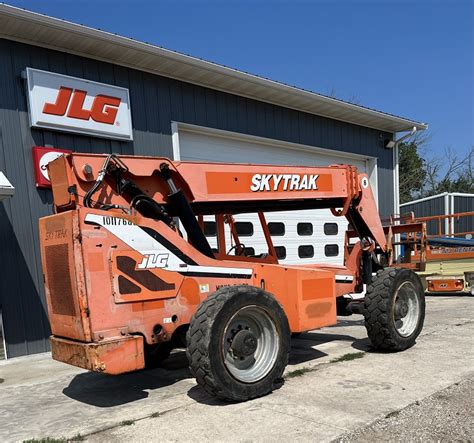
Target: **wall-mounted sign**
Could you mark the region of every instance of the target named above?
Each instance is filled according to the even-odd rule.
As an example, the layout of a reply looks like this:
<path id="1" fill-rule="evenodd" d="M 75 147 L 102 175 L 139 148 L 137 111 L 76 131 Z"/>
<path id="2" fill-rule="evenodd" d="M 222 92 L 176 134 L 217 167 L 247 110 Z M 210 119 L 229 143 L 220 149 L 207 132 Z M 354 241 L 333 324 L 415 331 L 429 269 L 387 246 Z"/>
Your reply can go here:
<path id="1" fill-rule="evenodd" d="M 46 187 L 50 188 L 51 184 L 49 178 L 47 167 L 48 163 L 54 160 L 64 153 L 70 153 L 73 151 L 69 150 L 58 149 L 46 147 L 33 147 L 33 163 L 35 175 L 36 185 L 38 187 Z"/>
<path id="2" fill-rule="evenodd" d="M 0 171 L 0 201 L 1 201 L 5 199 L 14 195 L 15 188 L 14 187 L 9 181 L 2 171 Z"/>
<path id="3" fill-rule="evenodd" d="M 28 102 L 31 126 L 90 135 L 100 137 L 124 140 L 133 140 L 129 93 L 128 89 L 36 69 L 27 68 Z"/>

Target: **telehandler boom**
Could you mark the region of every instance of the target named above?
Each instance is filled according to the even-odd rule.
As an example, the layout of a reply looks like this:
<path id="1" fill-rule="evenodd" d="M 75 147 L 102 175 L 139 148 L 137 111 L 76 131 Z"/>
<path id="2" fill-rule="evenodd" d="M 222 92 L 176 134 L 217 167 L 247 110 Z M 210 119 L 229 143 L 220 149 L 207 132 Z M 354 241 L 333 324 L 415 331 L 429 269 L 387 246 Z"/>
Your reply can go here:
<path id="1" fill-rule="evenodd" d="M 393 268 L 392 231 L 382 226 L 367 176 L 352 166 L 336 165 L 325 167 L 289 167 L 265 165 L 179 162 L 163 158 L 82 154 L 65 154 L 48 165 L 54 199 L 55 214 L 40 219 L 41 251 L 47 302 L 52 332 L 51 342 L 54 359 L 94 371 L 116 374 L 142 369 L 146 363 L 155 364 L 166 358 L 174 347 L 186 347 L 191 370 L 200 385 L 209 393 L 223 399 L 242 401 L 269 393 L 282 375 L 288 360 L 291 334 L 335 324 L 337 315 L 363 314 L 369 337 L 375 349 L 398 352 L 413 345 L 423 326 L 425 305 L 421 282 L 413 270 Z M 346 216 L 350 226 L 345 243 L 344 265 L 284 265 L 279 263 L 264 214 L 269 211 L 330 208 L 335 216 Z M 241 242 L 235 228 L 233 214 L 257 212 L 268 247 L 268 253 L 252 256 Z M 218 249 L 212 249 L 203 231 L 204 216 L 215 216 Z"/>

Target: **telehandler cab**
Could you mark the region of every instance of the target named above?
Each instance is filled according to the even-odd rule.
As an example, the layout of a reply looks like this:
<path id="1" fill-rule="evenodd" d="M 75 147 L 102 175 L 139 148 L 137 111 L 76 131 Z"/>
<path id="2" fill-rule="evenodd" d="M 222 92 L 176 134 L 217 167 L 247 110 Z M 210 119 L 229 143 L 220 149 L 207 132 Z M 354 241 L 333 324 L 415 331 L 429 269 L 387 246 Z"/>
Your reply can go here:
<path id="1" fill-rule="evenodd" d="M 383 351 L 401 351 L 413 345 L 423 326 L 425 306 L 422 284 L 412 269 L 397 269 L 392 263 L 393 235 L 399 232 L 382 226 L 367 176 L 352 166 L 336 165 L 325 167 L 287 167 L 266 165 L 181 162 L 149 157 L 81 154 L 65 154 L 49 164 L 55 214 L 40 219 L 41 251 L 47 302 L 52 332 L 51 341 L 53 359 L 99 372 L 119 374 L 144 368 L 146 362 L 156 363 L 168 356 L 173 347 L 186 347 L 190 368 L 198 383 L 210 394 L 226 400 L 241 401 L 268 394 L 281 378 L 288 360 L 291 334 L 335 324 L 337 314 L 363 313 L 368 334 L 374 348 Z M 280 265 L 264 215 L 270 211 L 330 208 L 334 216 L 346 216 L 350 226 L 345 243 L 344 265 Z M 241 243 L 234 224 L 233 214 L 257 212 L 268 247 L 268 253 L 253 256 Z M 212 250 L 203 232 L 204 216 L 215 216 L 218 248 Z M 351 297 L 347 294 L 363 294 L 366 287 L 365 297 Z"/>

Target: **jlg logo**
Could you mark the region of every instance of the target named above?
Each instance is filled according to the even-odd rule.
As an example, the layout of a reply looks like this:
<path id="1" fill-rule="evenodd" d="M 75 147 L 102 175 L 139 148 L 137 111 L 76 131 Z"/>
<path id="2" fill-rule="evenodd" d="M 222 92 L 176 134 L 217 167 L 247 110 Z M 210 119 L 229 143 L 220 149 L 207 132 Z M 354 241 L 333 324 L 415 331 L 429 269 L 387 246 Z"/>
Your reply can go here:
<path id="1" fill-rule="evenodd" d="M 139 269 L 147 269 L 166 268 L 168 265 L 169 253 L 147 253 L 149 254 L 144 254 L 142 262 L 136 267 Z"/>
<path id="2" fill-rule="evenodd" d="M 121 102 L 120 98 L 100 94 L 95 96 L 91 109 L 84 109 L 84 103 L 87 96 L 86 91 L 61 86 L 58 93 L 55 103 L 45 103 L 43 109 L 43 113 L 58 116 L 65 116 L 75 119 L 85 120 L 87 121 L 91 119 L 96 122 L 110 125 L 114 125 L 118 110 Z"/>

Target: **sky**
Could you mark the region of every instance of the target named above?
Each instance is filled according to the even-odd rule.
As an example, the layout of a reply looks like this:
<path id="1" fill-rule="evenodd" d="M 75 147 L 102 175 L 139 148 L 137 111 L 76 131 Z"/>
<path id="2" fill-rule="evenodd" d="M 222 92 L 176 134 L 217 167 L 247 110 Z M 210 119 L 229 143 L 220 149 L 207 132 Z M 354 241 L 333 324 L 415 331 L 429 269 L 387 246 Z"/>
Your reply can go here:
<path id="1" fill-rule="evenodd" d="M 474 81 L 473 77 L 474 51 L 474 0 L 248 0 L 168 0 L 162 1 L 128 0 L 10 0 L 6 3 L 147 42 L 292 85 L 357 103 L 386 112 L 428 123 L 430 137 L 424 153 L 428 157 L 442 157 L 445 149 L 450 147 L 461 155 L 474 145 Z"/>

